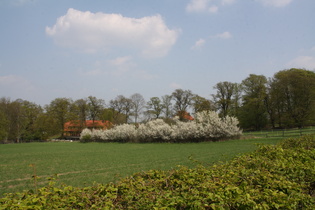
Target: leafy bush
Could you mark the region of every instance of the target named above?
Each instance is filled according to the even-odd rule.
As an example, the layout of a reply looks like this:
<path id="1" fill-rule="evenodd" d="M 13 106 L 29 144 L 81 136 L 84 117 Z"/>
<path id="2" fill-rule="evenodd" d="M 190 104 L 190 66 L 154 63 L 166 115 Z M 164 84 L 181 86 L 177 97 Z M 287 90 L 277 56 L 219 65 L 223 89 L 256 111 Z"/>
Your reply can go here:
<path id="1" fill-rule="evenodd" d="M 122 180 L 116 184 L 111 183 L 106 185 L 95 184 L 94 186 L 82 188 L 74 188 L 70 186 L 58 188 L 51 184 L 35 193 L 28 191 L 21 193 L 9 194 L 0 199 L 0 209 L 56 209 L 60 208 L 71 209 L 187 209 L 315 209 L 315 203 L 315 135 L 295 139 L 300 144 L 292 145 L 293 139 L 283 141 L 278 146 L 261 146 L 254 152 L 240 156 L 229 162 L 206 167 L 200 165 L 195 168 L 180 167 L 168 171 L 154 170 L 138 173 Z M 311 147 L 305 147 L 305 143 L 310 143 Z"/>
<path id="2" fill-rule="evenodd" d="M 231 138 L 240 136 L 241 132 L 239 128 L 237 119 L 229 116 L 223 119 L 220 118 L 217 113 L 204 111 L 196 114 L 196 117 L 194 121 L 184 122 L 177 120 L 175 120 L 173 125 L 169 125 L 161 119 L 152 120 L 145 124 L 141 124 L 137 127 L 134 125 L 126 124 L 115 126 L 114 128 L 107 130 L 93 130 L 91 131 L 87 129 L 83 130 L 81 134 L 81 140 L 85 142 L 88 138 L 91 141 L 97 141 L 136 142 L 180 142 L 212 140 L 227 138 Z"/>

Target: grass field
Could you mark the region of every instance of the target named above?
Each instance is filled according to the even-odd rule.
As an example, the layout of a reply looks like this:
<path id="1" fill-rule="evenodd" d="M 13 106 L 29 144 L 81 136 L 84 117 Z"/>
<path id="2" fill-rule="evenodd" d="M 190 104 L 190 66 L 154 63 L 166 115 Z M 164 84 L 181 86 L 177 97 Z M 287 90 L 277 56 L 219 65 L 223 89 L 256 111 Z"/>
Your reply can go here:
<path id="1" fill-rule="evenodd" d="M 102 183 L 114 182 L 133 173 L 153 169 L 160 169 L 165 170 L 173 168 L 179 165 L 183 165 L 191 167 L 197 164 L 195 161 L 210 165 L 216 162 L 228 160 L 242 153 L 253 151 L 256 147 L 256 143 L 273 144 L 278 142 L 281 138 L 252 139 L 235 140 L 220 142 L 210 142 L 178 144 L 145 144 L 95 143 L 59 142 L 14 144 L 0 145 L 0 196 L 4 193 L 21 191 L 28 189 L 35 189 L 34 179 L 32 179 L 32 175 L 36 174 L 39 178 L 36 186 L 41 187 L 48 183 L 47 178 L 51 177 L 58 173 L 57 182 L 80 187 L 92 185 L 93 182 Z M 31 163 L 34 167 L 30 167 Z"/>

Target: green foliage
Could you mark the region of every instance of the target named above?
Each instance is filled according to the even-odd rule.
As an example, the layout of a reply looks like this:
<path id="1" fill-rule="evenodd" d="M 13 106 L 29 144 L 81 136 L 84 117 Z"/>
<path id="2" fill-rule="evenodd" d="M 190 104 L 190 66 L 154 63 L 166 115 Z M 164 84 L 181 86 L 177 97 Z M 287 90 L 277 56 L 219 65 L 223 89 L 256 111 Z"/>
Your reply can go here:
<path id="1" fill-rule="evenodd" d="M 243 104 L 239 111 L 239 115 L 238 118 L 240 122 L 240 126 L 243 128 L 251 128 L 257 130 L 264 128 L 268 124 L 267 113 L 265 103 L 265 99 L 267 95 L 266 88 L 267 80 L 265 76 L 261 75 L 249 74 L 251 75 L 242 81 L 242 86 L 244 91 L 243 100 Z"/>
<path id="2" fill-rule="evenodd" d="M 279 126 L 284 126 L 288 127 L 291 126 L 303 127 L 309 124 L 314 120 L 315 87 L 315 72 L 309 71 L 302 69 L 296 69 L 292 69 L 280 71 L 275 74 L 273 78 L 270 82 L 270 88 L 269 95 L 267 103 L 270 116 Z"/>
<path id="3" fill-rule="evenodd" d="M 190 168 L 182 166 L 168 171 L 158 170 L 152 170 L 135 174 L 115 184 L 100 185 L 95 183 L 92 187 L 76 188 L 69 186 L 58 188 L 51 183 L 46 187 L 39 189 L 37 193 L 26 191 L 21 193 L 9 194 L 0 200 L 1 209 L 39 209 L 43 208 L 50 209 L 64 208 L 71 209 L 94 209 L 98 208 L 113 209 L 315 209 L 315 203 L 314 193 L 315 189 L 315 142 L 315 136 L 305 136 L 295 140 L 299 143 L 293 143 L 293 139 L 286 140 L 275 146 L 262 145 L 255 152 L 240 156 L 229 162 L 207 167 L 200 165 L 194 168 Z"/>

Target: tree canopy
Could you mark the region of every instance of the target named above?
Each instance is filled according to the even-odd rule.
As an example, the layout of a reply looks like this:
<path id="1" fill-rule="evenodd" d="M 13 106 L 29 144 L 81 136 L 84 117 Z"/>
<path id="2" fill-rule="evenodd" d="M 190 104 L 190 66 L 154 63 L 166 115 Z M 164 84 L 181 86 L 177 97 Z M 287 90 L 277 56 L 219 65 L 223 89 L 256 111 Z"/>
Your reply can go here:
<path id="1" fill-rule="evenodd" d="M 70 98 L 56 98 L 43 107 L 32 102 L 20 99 L 14 100 L 4 97 L 0 98 L 0 140 L 4 142 L 9 141 L 19 142 L 24 141 L 46 139 L 50 137 L 63 137 L 64 125 L 67 121 L 74 120 L 80 121 L 83 129 L 85 120 L 107 120 L 115 125 L 133 122 L 137 123 L 159 118 L 172 123 L 173 116 L 178 115 L 181 120 L 185 120 L 184 115 L 188 113 L 194 116 L 197 112 L 215 110 L 223 118 L 229 115 L 237 117 L 243 129 L 252 129 L 301 127 L 315 124 L 315 71 L 294 68 L 276 72 L 273 77 L 267 78 L 263 75 L 251 74 L 240 83 L 234 83 L 227 81 L 219 82 L 212 88 L 217 92 L 212 95 L 212 100 L 195 94 L 190 90 L 176 89 L 171 94 L 160 97 L 153 96 L 146 102 L 144 98 L 139 92 L 127 97 L 119 95 L 107 103 L 102 99 L 92 96 L 74 101 Z"/>

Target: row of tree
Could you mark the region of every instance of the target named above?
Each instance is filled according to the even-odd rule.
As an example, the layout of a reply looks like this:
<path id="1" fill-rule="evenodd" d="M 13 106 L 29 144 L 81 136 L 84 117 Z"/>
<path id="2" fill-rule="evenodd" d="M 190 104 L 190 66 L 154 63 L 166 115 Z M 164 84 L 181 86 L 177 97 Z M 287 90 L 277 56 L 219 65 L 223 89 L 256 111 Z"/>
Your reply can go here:
<path id="1" fill-rule="evenodd" d="M 62 136 L 65 122 L 72 120 L 83 122 L 87 120 L 108 120 L 114 124 L 135 123 L 161 118 L 168 120 L 177 115 L 182 120 L 187 120 L 187 112 L 194 113 L 207 110 L 216 111 L 223 118 L 229 115 L 237 117 L 243 129 L 261 129 L 269 127 L 275 128 L 292 127 L 301 127 L 315 124 L 315 72 L 302 69 L 290 69 L 277 72 L 273 77 L 268 79 L 262 75 L 251 74 L 239 84 L 226 81 L 217 83 L 213 88 L 217 92 L 212 95 L 212 99 L 207 99 L 196 94 L 193 94 L 191 90 L 176 89 L 172 94 L 159 97 L 151 97 L 147 102 L 139 92 L 129 97 L 120 95 L 106 104 L 104 100 L 92 96 L 74 101 L 70 98 L 57 98 L 44 107 L 28 101 L 19 99 L 14 101 L 4 97 L 0 99 L 0 139 L 4 141 L 11 140 L 18 141 L 39 140 L 54 136 L 58 137 Z"/>

